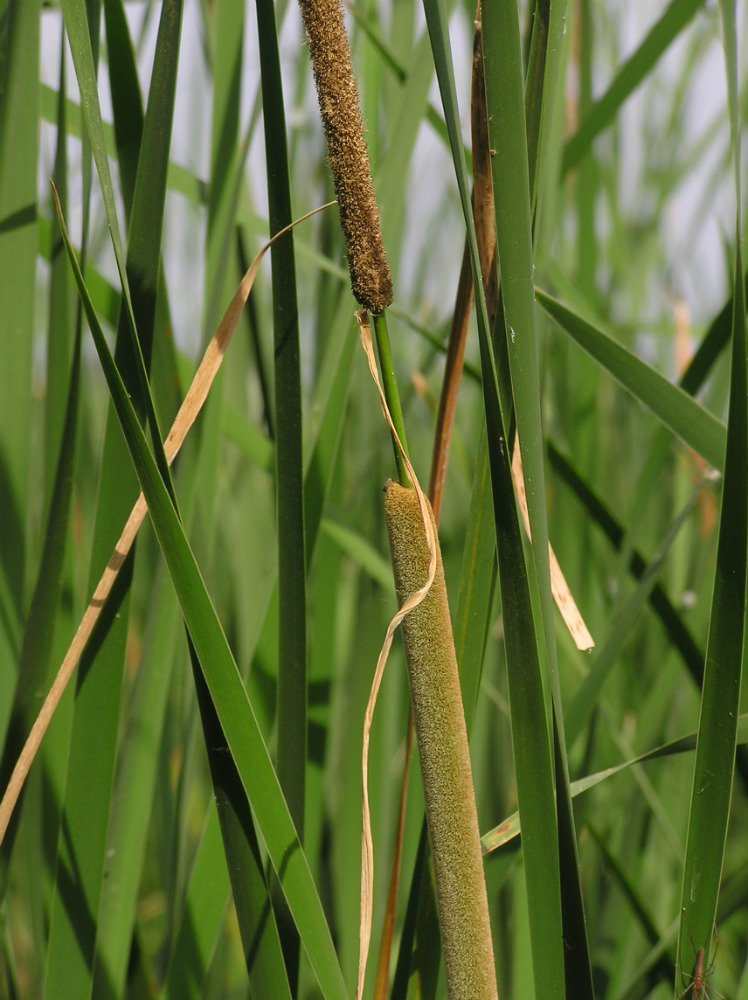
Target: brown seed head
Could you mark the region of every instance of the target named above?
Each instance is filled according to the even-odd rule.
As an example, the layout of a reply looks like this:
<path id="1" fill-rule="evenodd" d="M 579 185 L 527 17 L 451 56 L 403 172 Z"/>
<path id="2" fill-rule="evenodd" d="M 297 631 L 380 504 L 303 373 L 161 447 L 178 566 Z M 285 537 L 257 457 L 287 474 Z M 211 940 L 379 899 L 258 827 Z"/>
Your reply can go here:
<path id="1" fill-rule="evenodd" d="M 339 207 L 341 226 L 345 238 L 352 290 L 357 302 L 373 313 L 380 313 L 393 301 L 392 282 L 381 235 L 379 215 L 374 195 L 368 154 L 348 43 L 340 0 L 299 0 L 309 45 L 322 120 L 327 142 L 329 160 Z"/>

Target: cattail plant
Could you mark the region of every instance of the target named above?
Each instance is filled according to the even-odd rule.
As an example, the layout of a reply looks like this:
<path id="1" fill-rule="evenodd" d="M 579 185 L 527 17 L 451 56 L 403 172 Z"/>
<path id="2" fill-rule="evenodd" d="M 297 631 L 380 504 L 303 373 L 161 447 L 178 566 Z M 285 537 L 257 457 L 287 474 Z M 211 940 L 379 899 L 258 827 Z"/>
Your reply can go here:
<path id="1" fill-rule="evenodd" d="M 745 830 L 748 814 L 745 622 L 748 510 L 745 218 L 745 4 L 683 0 L 654 4 L 485 2 L 481 8 L 437 1 L 343 5 L 355 24 L 350 59 L 340 0 L 300 0 L 309 43 L 281 52 L 277 3 L 5 0 L 0 35 L 0 897 L 0 994 L 17 1000 L 131 996 L 353 1000 L 358 970 L 361 1000 L 512 998 L 551 1000 L 746 996 Z M 382 931 L 377 973 L 360 976 L 361 724 L 380 642 L 402 623 L 409 684 L 390 669 L 371 733 L 371 924 Z M 156 437 L 173 423 L 195 373 L 195 360 L 237 287 L 244 289 L 229 311 L 238 334 L 171 473 Z M 396 431 L 420 476 L 436 437 L 431 503 L 442 533 L 460 688 L 432 519 L 401 453 L 396 475 L 351 328 L 354 300 Z M 245 270 L 261 245 L 295 216 L 319 205 L 319 169 L 332 169 L 352 281 L 324 225 L 277 241 L 273 277 L 261 269 L 245 311 Z M 555 609 L 550 544 L 597 647 L 579 653 Z M 323 154 L 289 113 L 311 83 L 311 53 L 328 150 Z M 400 788 L 410 702 L 416 715 L 423 789 Z M 62 692 L 53 681 L 60 664 L 72 680 L 39 744 L 35 704 Z M 144 536 L 105 596 L 134 530 L 125 524 L 141 489 Z M 470 111 L 464 96 L 474 18 L 483 40 Z M 82 613 L 97 625 L 76 673 L 66 649 L 79 647 Z M 395 285 L 398 351 L 385 353 Z M 268 168 L 256 170 L 263 123 Z M 403 358 L 420 377 L 405 391 Z M 30 730 L 38 754 L 20 752 Z M 479 848 L 470 772 L 481 822 Z"/>

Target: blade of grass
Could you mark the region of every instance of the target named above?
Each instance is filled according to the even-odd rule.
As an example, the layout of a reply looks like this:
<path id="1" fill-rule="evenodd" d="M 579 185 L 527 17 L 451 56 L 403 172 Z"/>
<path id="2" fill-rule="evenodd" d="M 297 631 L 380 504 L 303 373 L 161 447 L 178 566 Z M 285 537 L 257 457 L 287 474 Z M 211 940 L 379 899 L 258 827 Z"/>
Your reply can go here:
<path id="1" fill-rule="evenodd" d="M 97 86 L 95 62 L 98 56 L 99 3 L 84 8 L 84 0 L 62 0 L 63 15 L 81 96 L 81 107 L 92 152 L 97 169 L 109 232 L 122 291 L 119 316 L 119 328 L 129 341 L 129 348 L 122 336 L 118 364 L 132 370 L 133 391 L 137 388 L 140 402 L 150 427 L 156 459 L 166 483 L 170 480 L 148 382 L 148 373 L 152 346 L 153 320 L 149 321 L 139 336 L 130 287 L 131 277 L 128 273 L 115 204 L 114 192 L 108 159 Z M 167 164 L 171 124 L 165 132 L 161 121 L 162 131 L 154 127 L 149 154 L 157 159 L 162 153 L 160 147 L 166 139 Z M 161 187 L 160 177 L 152 182 L 144 170 L 141 174 L 141 198 L 154 198 L 154 207 L 163 196 L 151 195 Z M 153 246 L 142 234 L 143 225 L 137 234 L 138 246 L 137 252 L 151 258 L 155 252 Z M 152 84 L 154 92 L 164 93 L 170 86 L 168 79 L 153 79 Z M 151 279 L 147 277 L 139 283 L 139 293 L 155 299 L 155 282 L 151 292 L 144 293 Z M 175 8 L 162 11 L 162 24 L 173 23 Z M 84 158 L 84 183 L 87 183 L 87 158 Z M 84 232 L 88 204 L 84 202 Z M 160 239 L 155 248 L 156 257 L 160 252 Z M 162 222 L 163 208 L 157 218 Z M 160 108 L 153 116 L 157 117 L 162 113 Z M 179 6 L 181 24 L 181 0 Z"/>
<path id="2" fill-rule="evenodd" d="M 212 6 L 210 21 L 206 7 L 206 33 L 213 41 L 215 49 L 211 49 L 213 80 L 209 195 L 205 258 L 205 274 L 206 294 L 203 321 L 203 331 L 206 338 L 215 327 L 220 314 L 219 305 L 230 297 L 231 281 L 227 265 L 230 257 L 239 184 L 238 176 L 244 159 L 238 144 L 241 71 L 245 14 L 243 5 L 221 2 Z"/>
<path id="3" fill-rule="evenodd" d="M 92 980 L 118 730 L 119 711 L 128 623 L 129 584 L 133 558 L 132 553 L 113 588 L 112 599 L 121 606 L 111 622 L 105 613 L 99 621 L 94 642 L 86 649 L 79 668 L 74 725 L 71 738 L 63 827 L 59 848 L 56 892 L 52 915 L 46 978 L 47 995 L 54 996 L 65 992 L 86 993 Z M 161 234 L 181 21 L 181 0 L 171 0 L 163 5 L 132 213 L 126 267 L 132 291 L 132 305 L 140 333 L 143 358 L 139 358 L 130 338 L 133 327 L 125 308 L 120 312 L 116 357 L 140 412 L 149 412 L 151 428 L 157 433 L 152 404 L 140 394 L 146 377 L 142 372 L 142 362 L 150 364 L 160 260 Z M 93 589 L 137 494 L 136 478 L 128 471 L 127 454 L 113 409 L 108 412 L 91 583 Z M 68 882 L 64 873 L 74 871 L 75 877 Z M 97 747 L 94 764 L 90 748 Z M 102 978 L 106 967 L 99 966 Z"/>
<path id="4" fill-rule="evenodd" d="M 157 575 L 150 598 L 152 605 L 147 643 L 137 677 L 130 713 L 130 723 L 124 734 L 118 756 L 118 768 L 109 827 L 97 937 L 92 994 L 103 999 L 122 996 L 133 940 L 140 880 L 132 875 L 143 871 L 153 795 L 159 758 L 159 745 L 163 737 L 164 719 L 179 626 L 178 607 L 168 576 L 162 571 Z"/>
<path id="5" fill-rule="evenodd" d="M 724 859 L 732 790 L 745 634 L 748 533 L 748 387 L 746 341 L 748 334 L 743 283 L 741 200 L 740 120 L 737 99 L 737 41 L 734 4 L 723 0 L 721 6 L 736 199 L 735 256 L 731 367 L 727 438 L 716 569 L 710 617 L 682 889 L 677 968 L 688 968 L 691 941 L 709 957 Z"/>
<path id="6" fill-rule="evenodd" d="M 98 30 L 94 30 L 95 47 L 93 43 L 84 0 L 62 0 L 62 8 L 81 97 L 81 107 L 92 152 L 97 169 L 109 230 L 127 310 L 133 332 L 135 327 L 120 229 L 116 210 L 110 169 L 108 161 L 97 88 L 94 49 L 98 52 Z M 95 22 L 98 29 L 98 7 Z"/>
<path id="7" fill-rule="evenodd" d="M 188 641 L 202 724 L 227 863 L 229 868 L 234 899 L 251 991 L 255 995 L 290 999 L 293 994 L 288 979 L 297 975 L 296 966 L 290 964 L 287 951 L 284 960 L 276 915 L 270 904 L 271 893 L 265 876 L 260 848 L 248 800 L 199 663 L 194 645 L 188 634 Z M 298 965 L 298 943 L 292 957 Z M 287 930 L 284 934 L 284 943 L 288 945 Z"/>
<path id="8" fill-rule="evenodd" d="M 126 19 L 122 0 L 103 0 L 107 44 L 108 66 L 114 125 L 114 134 L 120 183 L 126 218 L 129 219 L 134 191 L 143 129 L 143 111 L 134 50 Z"/>
<path id="9" fill-rule="evenodd" d="M 36 235 L 39 77 L 40 19 L 40 0 L 15 0 L 5 7 L 5 26 L 2 101 L 0 105 L 0 300 L 3 304 L 4 343 L 0 398 L 0 507 L 9 527 L 0 534 L 0 681 L 5 691 L 13 691 L 21 639 L 22 606 L 24 601 L 30 443 L 32 352 L 35 306 Z M 4 734 L 11 700 L 3 699 L 6 703 L 0 711 L 0 737 Z"/>
<path id="10" fill-rule="evenodd" d="M 539 304 L 587 353 L 598 361 L 624 388 L 649 409 L 659 420 L 718 471 L 722 470 L 724 461 L 725 431 L 721 422 L 682 389 L 674 385 L 602 331 L 584 320 L 557 300 L 538 289 L 536 295 Z"/>
<path id="11" fill-rule="evenodd" d="M 47 516 L 43 552 L 29 611 L 19 662 L 19 681 L 14 696 L 7 736 L 0 765 L 0 787 L 5 789 L 29 731 L 40 707 L 41 692 L 46 690 L 54 630 L 48 623 L 54 621 L 63 586 L 63 564 L 69 531 L 79 399 L 80 340 L 77 336 L 68 379 L 69 393 L 64 419 L 56 472 Z M 4 895 L 7 884 L 7 873 L 21 812 L 18 807 L 3 841 L 0 857 L 0 896 Z"/>
<path id="12" fill-rule="evenodd" d="M 71 376 L 75 371 L 73 361 L 78 345 L 73 326 L 73 308 L 75 300 L 71 286 L 69 268 L 57 222 L 53 220 L 50 253 L 50 315 L 47 345 L 47 399 L 45 413 L 45 508 L 48 507 L 62 442 L 65 437 L 65 415 L 69 405 Z M 66 81 L 65 60 L 61 58 L 56 122 L 57 136 L 53 176 L 64 211 L 67 205 L 68 175 L 66 151 L 66 139 L 68 126 L 67 105 L 64 96 Z M 65 49 L 64 29 L 61 33 L 61 52 Z"/>
<path id="13" fill-rule="evenodd" d="M 291 231 L 274 244 L 271 252 L 272 266 L 274 327 L 276 469 L 278 508 L 279 624 L 278 730 L 278 775 L 300 836 L 303 840 L 304 818 L 304 777 L 306 754 L 306 625 L 304 507 L 302 462 L 302 421 L 298 316 L 293 235 Z M 292 220 L 283 96 L 274 10 L 272 4 L 263 0 L 257 5 L 267 166 L 270 228 L 273 233 L 289 225 Z"/>
<path id="14" fill-rule="evenodd" d="M 68 266 L 58 227 L 54 226 L 51 266 L 47 344 L 47 403 L 45 413 L 45 497 L 43 514 L 46 520 L 41 561 L 27 618 L 18 664 L 18 676 L 0 763 L 0 788 L 6 788 L 13 767 L 39 707 L 39 692 L 46 690 L 53 631 L 49 623 L 55 620 L 63 582 L 63 562 L 69 527 L 79 390 L 80 336 L 72 340 Z M 64 203 L 67 195 L 67 169 L 65 153 L 65 101 L 58 101 L 58 137 L 55 156 L 55 176 L 60 181 Z M 17 815 L 0 851 L 0 899 L 5 895 L 7 871 L 19 819 Z M 64 90 L 64 59 L 61 63 L 60 88 Z"/>
<path id="15" fill-rule="evenodd" d="M 552 12 L 565 18 L 566 3 L 539 3 L 533 17 L 524 91 L 524 105 L 526 125 L 528 172 L 530 199 L 534 207 L 534 199 L 538 189 L 537 180 L 538 148 L 540 139 L 543 105 L 546 100 L 551 101 L 553 96 L 545 93 L 543 84 L 546 68 L 546 58 L 556 50 L 556 46 L 549 47 L 548 40 Z M 555 84 L 556 74 L 549 71 L 549 79 Z"/>
<path id="16" fill-rule="evenodd" d="M 566 612 L 575 602 L 558 599 L 561 593 L 569 594 L 565 582 L 559 591 L 559 579 L 564 579 L 549 543 L 548 550 L 541 555 L 535 551 L 536 572 L 541 583 L 540 591 L 552 695 L 553 740 L 559 848 L 559 860 L 566 990 L 581 999 L 594 997 L 592 968 L 582 890 L 579 858 L 570 787 L 570 780 L 554 631 L 551 619 L 551 596 L 555 599 L 568 627 L 573 627 Z M 560 153 L 560 124 L 563 96 L 562 73 L 565 69 L 570 43 L 566 38 L 567 5 L 563 2 L 538 4 L 533 19 L 524 95 L 533 249 L 541 240 L 542 224 L 545 195 L 556 187 L 548 187 L 547 178 L 556 167 Z M 580 629 L 574 624 L 576 644 L 592 645 L 592 638 L 577 611 Z M 512 353 L 506 327 L 511 331 L 513 326 L 505 319 L 504 342 L 514 385 L 517 363 L 512 364 Z M 544 484 L 539 493 L 538 514 L 547 531 Z M 543 436 L 538 404 L 530 408 L 531 420 Z M 536 448 L 537 472 L 544 475 L 542 448 Z M 513 448 L 520 467 L 523 434 Z M 524 484 L 520 473 L 517 488 L 525 508 Z M 505 233 L 504 244 L 514 255 L 514 243 Z M 545 582 L 550 571 L 550 596 Z M 512 209 L 511 202 L 504 202 L 506 212 Z M 523 509 L 524 521 L 528 527 L 527 511 Z M 509 170 L 517 170 L 517 161 Z M 517 255 L 517 263 L 521 265 L 521 256 Z M 531 269 L 535 273 L 535 257 Z M 492 163 L 492 172 L 499 173 Z"/>
<path id="17" fill-rule="evenodd" d="M 289 232 L 274 244 L 271 252 L 273 297 L 275 430 L 279 615 L 278 619 L 277 738 L 276 760 L 277 774 L 302 844 L 304 835 L 307 740 L 307 648 L 306 569 L 303 475 L 302 412 L 298 313 L 293 232 Z M 274 8 L 271 0 L 259 0 L 256 6 L 259 39 L 270 228 L 274 233 L 292 222 L 292 212 L 283 92 Z M 291 996 L 297 995 L 299 944 L 276 885 L 274 889 Z"/>
<path id="18" fill-rule="evenodd" d="M 525 99 L 532 110 L 547 99 L 552 107 L 555 81 L 553 66 L 549 67 L 549 93 L 530 90 L 525 98 L 517 7 L 512 2 L 487 7 L 482 11 L 489 140 L 493 155 L 491 159 L 499 266 L 501 275 L 505 339 L 526 489 L 534 569 L 528 575 L 536 589 L 541 618 L 534 625 L 543 667 L 549 671 L 554 720 L 560 720 L 560 709 L 546 519 L 539 372 L 534 316 L 531 192 L 535 182 L 534 131 L 531 138 L 533 176 L 529 173 Z M 535 989 L 539 996 L 563 995 L 561 971 L 565 963 L 558 935 L 564 936 L 556 921 L 569 925 L 569 937 L 574 939 L 573 956 L 584 960 L 584 920 L 581 908 L 570 805 L 564 810 L 559 797 L 559 812 L 541 838 L 558 833 L 553 862 L 528 853 L 527 838 L 523 842 Z M 554 760 L 558 795 L 568 799 L 562 722 L 554 721 Z M 513 742 L 526 739 L 546 713 L 539 702 L 535 704 L 536 722 L 516 717 L 510 681 Z M 540 24 L 534 28 L 533 65 L 545 62 Z M 588 991 L 589 975 L 579 972 L 575 989 Z M 501 544 L 498 539 L 502 601 L 506 610 Z M 523 724 L 531 727 L 524 736 L 516 731 Z M 526 794 L 541 797 L 537 785 Z M 531 119 L 539 131 L 540 112 Z M 545 795 L 553 796 L 552 778 Z M 574 899 L 574 917 L 567 912 Z M 510 640 L 507 622 L 507 655 Z M 497 509 L 497 536 L 500 531 Z M 562 874 L 560 850 L 564 860 Z"/>
<path id="19" fill-rule="evenodd" d="M 544 481 L 538 362 L 534 317 L 532 227 L 527 142 L 518 15 L 514 4 L 508 2 L 496 5 L 483 12 L 484 58 L 490 145 L 495 154 L 491 158 L 499 265 L 502 278 L 502 296 L 513 397 L 523 466 L 535 566 L 544 626 L 546 652 L 552 672 L 555 663 Z"/>

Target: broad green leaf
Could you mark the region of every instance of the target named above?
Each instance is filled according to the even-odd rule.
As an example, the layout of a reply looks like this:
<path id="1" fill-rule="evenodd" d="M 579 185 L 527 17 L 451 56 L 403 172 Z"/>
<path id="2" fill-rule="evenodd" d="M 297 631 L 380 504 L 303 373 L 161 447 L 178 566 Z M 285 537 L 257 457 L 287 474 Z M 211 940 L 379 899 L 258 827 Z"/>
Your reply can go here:
<path id="1" fill-rule="evenodd" d="M 724 461 L 725 439 L 724 425 L 682 389 L 672 384 L 645 362 L 641 360 L 602 331 L 584 320 L 557 300 L 538 289 L 536 293 L 537 301 L 555 322 L 614 377 L 628 392 L 649 409 L 660 421 L 718 471 L 722 471 Z"/>

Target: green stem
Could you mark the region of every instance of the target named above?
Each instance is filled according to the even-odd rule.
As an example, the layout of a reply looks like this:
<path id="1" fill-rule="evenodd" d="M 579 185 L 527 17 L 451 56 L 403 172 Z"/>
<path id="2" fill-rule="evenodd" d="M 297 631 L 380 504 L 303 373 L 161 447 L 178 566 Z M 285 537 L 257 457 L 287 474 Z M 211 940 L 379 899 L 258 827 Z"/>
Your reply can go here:
<path id="1" fill-rule="evenodd" d="M 382 376 L 383 389 L 392 420 L 398 436 L 407 456 L 408 452 L 404 422 L 391 351 L 385 312 L 373 314 L 375 334 Z M 408 489 L 412 485 L 406 471 L 402 456 L 393 438 L 393 443 L 400 484 Z"/>

